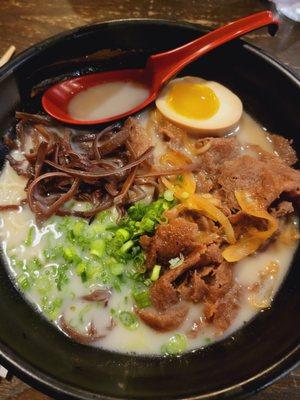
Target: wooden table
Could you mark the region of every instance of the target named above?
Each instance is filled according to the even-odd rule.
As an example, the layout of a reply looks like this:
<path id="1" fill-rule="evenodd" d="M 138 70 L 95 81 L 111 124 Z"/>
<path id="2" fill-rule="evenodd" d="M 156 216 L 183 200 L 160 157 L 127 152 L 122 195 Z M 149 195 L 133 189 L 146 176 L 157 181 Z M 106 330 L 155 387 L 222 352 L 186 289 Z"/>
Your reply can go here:
<path id="1" fill-rule="evenodd" d="M 123 18 L 136 18 L 143 17 L 182 20 L 200 24 L 211 29 L 235 19 L 270 7 L 270 1 L 250 0 L 120 0 L 54 0 L 49 1 L 41 0 L 0 0 L 0 56 L 13 43 L 19 52 L 31 45 L 64 30 L 104 20 Z M 300 76 L 300 25 L 285 19 L 282 23 L 280 31 L 275 38 L 270 38 L 264 29 L 247 35 L 247 39 L 285 63 Z M 300 399 L 300 367 L 262 392 L 253 396 L 251 400 L 295 400 Z M 46 400 L 48 397 L 32 389 L 16 378 L 9 382 L 2 380 L 0 384 L 0 400 Z"/>

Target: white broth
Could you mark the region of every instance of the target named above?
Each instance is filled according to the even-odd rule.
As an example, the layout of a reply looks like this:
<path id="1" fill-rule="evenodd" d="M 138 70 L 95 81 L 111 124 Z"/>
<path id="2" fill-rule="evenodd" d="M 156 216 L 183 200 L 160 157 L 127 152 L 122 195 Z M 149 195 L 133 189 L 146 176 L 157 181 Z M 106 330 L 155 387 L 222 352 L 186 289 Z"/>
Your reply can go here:
<path id="1" fill-rule="evenodd" d="M 134 108 L 143 102 L 149 96 L 149 91 L 147 87 L 138 83 L 129 81 L 125 82 L 110 82 L 97 85 L 83 91 L 74 96 L 71 100 L 68 106 L 68 111 L 73 118 L 83 121 L 94 120 L 108 118 L 124 113 Z"/>
<path id="2" fill-rule="evenodd" d="M 240 302 L 240 307 L 237 317 L 227 331 L 219 337 L 211 326 L 204 326 L 197 337 L 189 339 L 187 350 L 196 349 L 207 345 L 214 341 L 223 339 L 241 327 L 260 311 L 249 299 L 252 294 L 249 289 L 255 282 L 259 282 L 260 274 L 264 272 L 270 263 L 278 263 L 278 273 L 274 278 L 274 285 L 272 293 L 272 299 L 280 286 L 288 270 L 298 243 L 284 244 L 276 240 L 266 251 L 247 258 L 237 263 L 234 268 L 236 280 L 244 289 Z M 97 303 L 89 303 L 79 298 L 88 293 L 89 288 L 84 286 L 77 275 L 71 272 L 69 275 L 70 281 L 61 293 L 54 286 L 49 296 L 49 302 L 54 301 L 59 295 L 63 300 L 58 314 L 64 314 L 66 318 L 71 324 L 84 332 L 90 322 L 93 321 L 95 328 L 101 332 L 106 332 L 110 325 L 111 311 L 120 309 L 133 310 L 133 303 L 130 296 L 130 288 L 123 287 L 121 292 L 114 291 L 107 307 Z M 35 244 L 30 250 L 23 244 L 27 235 L 28 225 L 33 225 L 34 216 L 25 205 L 20 212 L 10 211 L 2 212 L 1 221 L 2 240 L 5 254 L 7 258 L 10 274 L 15 278 L 19 276 L 20 272 L 10 258 L 17 255 L 19 259 L 31 259 L 35 254 L 42 258 L 43 249 L 47 246 L 45 236 L 47 232 L 52 231 L 59 240 L 59 235 L 56 231 L 55 224 L 50 224 L 41 229 L 34 225 L 37 233 Z M 94 343 L 95 346 L 115 351 L 126 352 L 134 352 L 142 354 L 160 354 L 161 348 L 173 334 L 172 332 L 158 333 L 141 322 L 136 330 L 128 330 L 121 324 L 117 322 L 115 326 L 106 337 Z M 179 328 L 175 332 L 185 334 L 192 329 L 194 324 L 204 320 L 202 304 L 191 306 L 185 323 Z M 25 297 L 41 311 L 43 309 L 41 296 L 36 288 L 24 293 Z M 263 296 L 265 288 L 263 284 L 260 290 Z M 56 323 L 58 317 L 52 322 Z M 95 289 L 94 285 L 89 289 Z M 100 284 L 95 287 L 102 287 Z M 256 296 L 260 296 L 259 292 Z"/>
<path id="3" fill-rule="evenodd" d="M 95 219 L 91 224 L 81 218 L 55 216 L 37 225 L 35 216 L 26 205 L 21 205 L 19 209 L 1 211 L 0 228 L 3 248 L 10 276 L 27 300 L 61 330 L 61 315 L 71 328 L 84 335 L 88 333 L 92 323 L 93 329 L 103 336 L 90 345 L 114 351 L 144 354 L 161 354 L 162 347 L 176 334 L 183 334 L 187 339 L 185 350 L 201 348 L 226 337 L 242 327 L 260 311 L 270 306 L 286 275 L 298 245 L 295 233 L 295 240 L 283 240 L 282 235 L 278 235 L 265 249 L 245 258 L 233 265 L 234 280 L 240 289 L 238 313 L 227 330 L 221 334 L 210 324 L 205 323 L 203 304 L 188 303 L 189 309 L 186 319 L 179 328 L 168 332 L 157 332 L 138 319 L 129 326 L 121 322 L 121 313 L 134 315 L 135 305 L 132 295 L 133 281 L 129 279 L 123 282 L 118 268 L 132 268 L 131 261 L 126 265 L 112 265 L 112 275 L 88 280 L 84 279 L 82 262 L 87 264 L 95 272 L 96 267 L 102 268 L 101 260 L 90 258 L 91 248 L 87 248 L 84 235 L 94 229 L 97 233 L 98 248 L 92 249 L 96 255 L 102 240 L 111 241 L 116 228 L 117 212 L 114 208 L 100 220 Z M 122 97 L 127 109 L 140 101 L 148 95 L 143 88 L 133 87 L 131 83 L 125 84 L 116 83 L 107 87 L 108 101 L 101 97 L 103 86 L 90 89 L 75 97 L 70 104 L 70 111 L 73 117 L 80 119 L 93 119 L 111 116 L 117 109 L 111 107 L 115 96 Z M 257 144 L 267 151 L 273 153 L 273 145 L 268 133 L 248 115 L 244 112 L 239 128 L 235 133 L 241 145 L 241 154 L 248 151 L 248 144 Z M 26 179 L 18 176 L 7 162 L 0 178 L 0 205 L 17 204 L 26 197 L 25 189 Z M 148 131 L 154 145 L 154 164 L 158 163 L 160 158 L 167 150 L 167 145 L 161 141 L 156 126 L 148 122 L 149 115 L 147 111 L 138 118 Z M 82 298 L 97 290 L 111 292 L 107 302 L 93 302 Z M 298 229 L 298 218 L 294 216 L 284 222 L 281 231 Z M 68 267 L 68 261 L 76 256 L 83 261 L 75 268 Z M 77 210 L 86 210 L 88 205 L 84 202 L 67 205 Z M 129 93 L 133 94 L 132 103 L 128 103 Z M 125 111 L 121 103 L 117 113 Z M 145 201 L 150 203 L 153 190 Z M 110 256 L 102 261 L 109 264 Z M 70 232 L 75 233 L 71 241 Z"/>

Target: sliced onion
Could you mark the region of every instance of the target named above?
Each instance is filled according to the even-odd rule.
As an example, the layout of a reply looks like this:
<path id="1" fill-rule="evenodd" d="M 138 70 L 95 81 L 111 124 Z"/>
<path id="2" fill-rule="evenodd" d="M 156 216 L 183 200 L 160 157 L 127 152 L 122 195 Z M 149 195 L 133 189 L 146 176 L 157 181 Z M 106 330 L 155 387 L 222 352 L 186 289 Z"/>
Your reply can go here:
<path id="1" fill-rule="evenodd" d="M 254 217 L 264 219 L 268 221 L 268 229 L 265 231 L 260 231 L 255 228 L 250 228 L 246 234 L 234 244 L 233 244 L 225 249 L 222 254 L 225 259 L 229 262 L 236 262 L 255 252 L 263 243 L 273 235 L 278 228 L 278 221 L 262 207 L 256 199 L 251 196 L 251 194 L 244 191 L 236 191 L 235 195 L 239 205 L 244 213 Z"/>

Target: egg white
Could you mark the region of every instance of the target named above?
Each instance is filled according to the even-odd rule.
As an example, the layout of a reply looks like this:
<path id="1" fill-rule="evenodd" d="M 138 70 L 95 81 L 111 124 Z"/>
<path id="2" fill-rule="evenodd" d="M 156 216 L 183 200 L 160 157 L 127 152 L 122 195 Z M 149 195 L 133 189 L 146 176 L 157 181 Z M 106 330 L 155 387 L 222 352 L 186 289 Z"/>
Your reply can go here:
<path id="1" fill-rule="evenodd" d="M 198 77 L 187 76 L 170 81 L 163 89 L 156 100 L 156 105 L 159 110 L 167 119 L 191 133 L 198 136 L 221 136 L 229 133 L 235 130 L 238 125 L 243 112 L 243 106 L 241 100 L 234 93 L 224 86 L 214 81 L 207 81 Z M 197 84 L 203 84 L 213 90 L 219 101 L 219 108 L 213 116 L 207 119 L 192 119 L 179 114 L 169 106 L 167 100 L 170 89 L 175 83 L 180 81 L 187 82 L 191 82 Z"/>

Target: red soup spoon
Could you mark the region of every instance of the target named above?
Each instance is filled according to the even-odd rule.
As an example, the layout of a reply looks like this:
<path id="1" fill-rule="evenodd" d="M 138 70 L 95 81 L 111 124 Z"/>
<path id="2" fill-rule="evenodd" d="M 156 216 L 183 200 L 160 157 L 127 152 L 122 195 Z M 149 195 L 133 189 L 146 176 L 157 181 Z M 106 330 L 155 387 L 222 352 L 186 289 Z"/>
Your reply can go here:
<path id="1" fill-rule="evenodd" d="M 269 11 L 263 11 L 238 20 L 221 27 L 193 41 L 173 50 L 157 54 L 150 56 L 147 61 L 145 69 L 128 69 L 90 74 L 75 78 L 70 79 L 50 87 L 44 94 L 42 98 L 42 104 L 46 112 L 55 118 L 66 123 L 81 125 L 105 123 L 116 120 L 137 112 L 149 105 L 156 98 L 161 87 L 165 83 L 187 65 L 202 55 L 231 40 L 261 27 L 268 25 L 270 34 L 274 35 L 278 27 L 278 18 Z M 96 86 L 109 83 L 110 82 L 131 82 L 145 87 L 146 98 L 132 108 L 118 114 L 91 120 L 84 120 L 75 118 L 70 115 L 69 109 L 69 105 L 72 98 L 82 92 Z"/>

